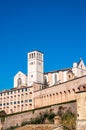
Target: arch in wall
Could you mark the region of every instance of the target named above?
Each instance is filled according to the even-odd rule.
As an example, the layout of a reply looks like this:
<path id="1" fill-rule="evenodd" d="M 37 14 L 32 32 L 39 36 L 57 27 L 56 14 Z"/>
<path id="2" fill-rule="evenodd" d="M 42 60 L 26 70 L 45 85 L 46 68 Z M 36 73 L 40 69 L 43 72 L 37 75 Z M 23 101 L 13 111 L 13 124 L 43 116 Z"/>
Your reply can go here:
<path id="1" fill-rule="evenodd" d="M 75 79 L 74 78 L 74 72 L 73 74 L 72 70 L 69 70 L 67 73 L 67 80 Z"/>
<path id="2" fill-rule="evenodd" d="M 80 85 L 78 88 L 79 91 L 83 91 L 86 90 L 86 84 L 82 84 L 84 85 Z"/>
<path id="3" fill-rule="evenodd" d="M 18 78 L 17 82 L 17 86 L 20 86 L 22 83 L 22 79 L 20 78 Z"/>

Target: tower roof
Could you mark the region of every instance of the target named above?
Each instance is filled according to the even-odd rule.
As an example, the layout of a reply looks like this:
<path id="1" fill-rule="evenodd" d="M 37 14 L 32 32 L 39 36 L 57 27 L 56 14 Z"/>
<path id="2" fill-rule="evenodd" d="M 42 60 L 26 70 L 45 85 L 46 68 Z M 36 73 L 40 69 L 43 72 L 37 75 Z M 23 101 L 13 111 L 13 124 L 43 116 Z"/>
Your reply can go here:
<path id="1" fill-rule="evenodd" d="M 39 52 L 43 54 L 45 54 L 41 51 L 37 50 L 34 50 L 27 53 L 38 52 Z"/>

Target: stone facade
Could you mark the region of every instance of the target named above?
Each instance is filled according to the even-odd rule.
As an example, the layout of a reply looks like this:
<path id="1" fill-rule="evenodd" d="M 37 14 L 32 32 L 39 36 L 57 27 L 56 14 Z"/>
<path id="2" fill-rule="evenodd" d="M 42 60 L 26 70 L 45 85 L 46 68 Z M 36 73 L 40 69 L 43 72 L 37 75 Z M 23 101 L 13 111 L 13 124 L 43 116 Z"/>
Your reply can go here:
<path id="1" fill-rule="evenodd" d="M 65 69 L 44 73 L 43 61 L 44 61 L 43 53 L 42 53 L 38 51 L 34 51 L 29 53 L 28 54 L 28 70 L 27 75 L 23 73 L 20 71 L 15 75 L 14 80 L 14 88 L 0 92 L 0 111 L 2 110 L 6 111 L 7 114 L 26 111 L 38 108 L 40 108 L 53 105 L 67 102 L 77 100 L 77 115 L 78 113 L 77 122 L 77 130 L 86 130 L 86 68 L 84 63 L 82 59 L 77 63 L 73 63 L 73 67 L 66 69 Z M 22 121 L 27 120 L 34 116 L 31 111 L 30 113 L 25 112 L 27 113 L 17 114 L 14 116 L 7 116 L 7 118 L 5 118 L 4 127 L 4 129 L 12 125 L 21 124 Z M 74 105 L 73 109 L 76 109 Z M 78 91 L 77 95 L 76 97 L 76 93 Z M 38 113 L 38 115 L 40 111 L 39 109 Z M 56 110 L 58 110 L 54 108 L 55 107 L 52 107 Z M 1 128 L 2 127 L 1 125 L 3 124 L 0 124 Z M 37 114 L 36 112 L 35 117 Z"/>
<path id="2" fill-rule="evenodd" d="M 73 67 L 65 69 L 58 70 L 44 73 L 44 54 L 42 52 L 38 51 L 33 51 L 28 53 L 28 58 L 27 62 L 28 64 L 27 69 L 28 67 L 27 71 L 27 75 L 26 75 L 23 73 L 19 71 L 15 76 L 14 79 L 14 87 L 18 87 L 26 85 L 29 86 L 33 85 L 34 82 L 38 83 L 45 84 L 45 79 L 49 86 L 55 85 L 61 83 L 68 81 L 77 77 L 82 77 L 80 76 L 86 75 L 86 68 L 84 63 L 82 59 L 79 59 L 81 60 L 77 63 L 73 63 Z M 20 81 L 22 82 L 19 82 Z"/>
<path id="3" fill-rule="evenodd" d="M 44 66 L 42 65 L 44 65 L 43 61 L 44 63 L 43 53 L 42 53 L 38 51 L 32 51 L 34 52 L 29 52 L 28 55 L 28 70 L 27 81 L 27 85 L 30 86 L 34 83 L 32 82 L 42 83 L 43 85 L 43 80 Z"/>
<path id="4" fill-rule="evenodd" d="M 21 125 L 22 122 L 31 120 L 31 118 L 34 118 L 40 115 L 40 113 L 45 113 L 43 112 L 50 111 L 52 109 L 54 113 L 58 114 L 57 113 L 58 111 L 60 106 L 64 107 L 65 109 L 69 109 L 70 108 L 72 112 L 76 113 L 76 102 L 72 103 L 70 103 L 64 104 L 56 105 L 49 107 L 36 110 L 33 110 L 25 112 L 18 114 L 12 115 L 8 115 L 5 119 L 5 121 L 3 125 L 3 130 L 5 130 L 5 129 L 10 127 L 11 126 Z"/>
<path id="5" fill-rule="evenodd" d="M 20 71 L 15 75 L 14 80 L 14 88 L 0 92 L 0 110 L 5 110 L 7 114 L 14 113 L 22 111 L 29 110 L 55 104 L 76 100 L 76 97 L 75 92 L 78 91 L 85 90 L 86 88 L 86 86 L 79 86 L 85 84 L 86 84 L 86 68 L 84 63 L 82 59 L 77 63 L 73 63 L 73 67 L 66 69 L 59 70 L 50 72 L 44 73 L 44 56 L 42 52 L 38 51 L 33 51 L 28 53 L 28 70 L 27 75 L 23 73 Z"/>
<path id="6" fill-rule="evenodd" d="M 76 126 L 76 130 L 86 130 L 86 91 L 81 91 L 83 92 L 78 92 L 77 95 L 77 119 Z"/>
<path id="7" fill-rule="evenodd" d="M 71 100 L 76 100 L 76 93 L 77 91 L 81 91 L 86 89 L 86 86 L 84 86 L 82 85 L 86 83 L 86 76 L 84 76 L 79 78 L 78 78 L 68 81 L 67 82 L 52 86 L 53 87 L 48 87 L 44 89 L 40 89 L 40 84 L 36 84 L 35 83 L 34 88 L 35 90 L 36 88 L 36 92 L 34 89 L 34 103 L 35 108 L 43 107 L 46 106 L 60 103 L 64 102 L 73 101 Z M 40 90 L 37 91 L 37 89 L 38 89 Z"/>
<path id="8" fill-rule="evenodd" d="M 13 89 L 8 91 L 4 91 L 1 93 L 0 94 L 0 110 L 5 110 L 7 114 L 12 113 L 23 111 L 28 110 L 30 110 L 34 108 L 33 101 L 33 87 L 26 87 L 24 86 L 19 88 L 15 88 Z"/>
<path id="9" fill-rule="evenodd" d="M 14 80 L 14 88 L 17 88 L 18 86 L 22 87 L 20 86 L 26 86 L 27 84 L 27 76 L 23 73 L 20 71 L 15 75 Z"/>

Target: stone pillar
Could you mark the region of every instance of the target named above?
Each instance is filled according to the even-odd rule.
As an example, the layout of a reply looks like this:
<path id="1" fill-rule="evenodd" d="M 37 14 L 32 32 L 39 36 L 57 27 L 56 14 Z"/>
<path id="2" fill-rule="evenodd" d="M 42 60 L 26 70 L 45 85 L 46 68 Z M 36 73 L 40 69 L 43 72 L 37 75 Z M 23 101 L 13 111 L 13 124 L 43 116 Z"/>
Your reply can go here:
<path id="1" fill-rule="evenodd" d="M 86 91 L 81 91 L 83 92 L 79 92 L 75 93 L 77 94 L 76 98 L 77 96 L 77 117 L 76 126 L 76 130 L 86 130 Z"/>

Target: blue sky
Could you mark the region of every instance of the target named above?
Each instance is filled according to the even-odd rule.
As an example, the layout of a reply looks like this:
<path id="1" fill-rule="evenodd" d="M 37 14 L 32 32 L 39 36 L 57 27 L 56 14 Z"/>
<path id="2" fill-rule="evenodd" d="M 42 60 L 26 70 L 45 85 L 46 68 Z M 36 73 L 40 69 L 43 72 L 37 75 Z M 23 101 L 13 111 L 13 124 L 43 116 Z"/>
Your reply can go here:
<path id="1" fill-rule="evenodd" d="M 13 87 L 13 78 L 16 73 L 20 70 L 25 73 L 27 73 L 27 54 L 29 51 L 38 50 L 44 52 L 44 66 L 46 72 L 64 68 L 72 67 L 72 63 L 76 61 L 77 63 L 79 60 L 81 56 L 85 63 L 86 61 L 86 1 L 80 0 L 0 0 L 0 62 L 0 90 L 7 89 L 9 89 Z"/>

